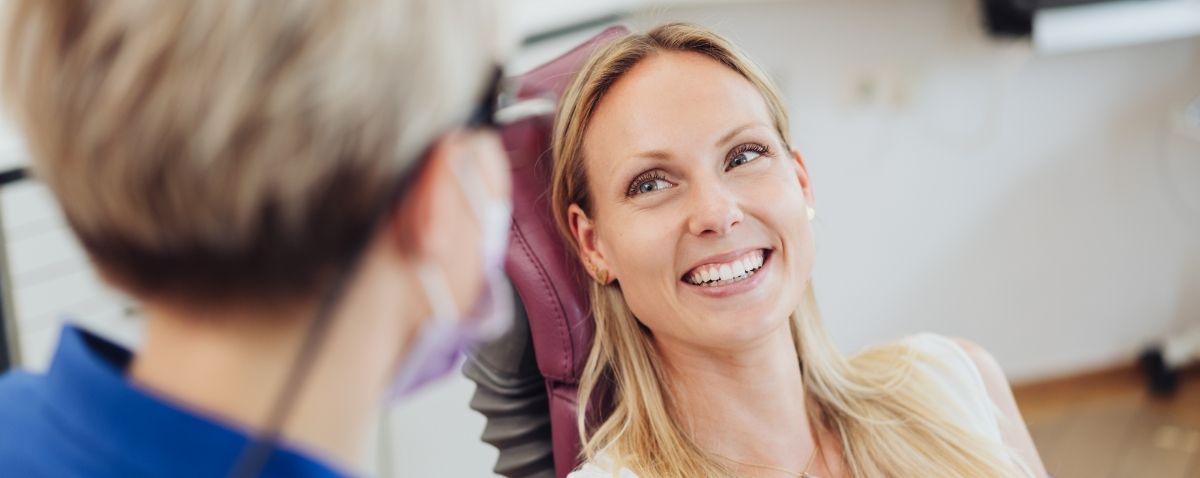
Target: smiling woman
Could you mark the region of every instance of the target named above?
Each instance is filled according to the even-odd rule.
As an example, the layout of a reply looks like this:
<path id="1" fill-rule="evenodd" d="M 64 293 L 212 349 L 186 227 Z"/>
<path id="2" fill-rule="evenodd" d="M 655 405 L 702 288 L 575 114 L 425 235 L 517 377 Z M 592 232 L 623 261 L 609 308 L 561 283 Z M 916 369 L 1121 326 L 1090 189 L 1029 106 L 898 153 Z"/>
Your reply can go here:
<path id="1" fill-rule="evenodd" d="M 1044 476 L 1044 471 L 1001 372 L 984 350 L 929 333 L 875 347 L 850 358 L 840 355 L 825 332 L 813 298 L 812 186 L 802 155 L 790 145 L 788 119 L 779 95 L 766 77 L 725 39 L 693 25 L 670 24 L 617 40 L 595 52 L 565 93 L 555 126 L 552 207 L 560 229 L 595 279 L 589 291 L 597 333 L 580 387 L 579 423 L 587 461 L 574 477 L 625 476 L 916 476 L 977 477 Z M 593 421 L 586 406 L 601 382 L 612 388 L 612 413 Z"/>

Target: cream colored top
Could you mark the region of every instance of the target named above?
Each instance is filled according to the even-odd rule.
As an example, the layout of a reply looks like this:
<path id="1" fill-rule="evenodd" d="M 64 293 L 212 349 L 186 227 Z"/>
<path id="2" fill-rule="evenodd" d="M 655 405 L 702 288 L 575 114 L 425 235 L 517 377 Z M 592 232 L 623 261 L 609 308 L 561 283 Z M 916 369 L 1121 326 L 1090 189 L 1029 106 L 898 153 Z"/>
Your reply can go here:
<path id="1" fill-rule="evenodd" d="M 949 391 L 955 402 L 966 415 L 965 425 L 972 428 L 981 435 L 1003 444 L 999 421 L 1004 417 L 990 398 L 980 372 L 964 349 L 952 340 L 940 335 L 929 333 L 920 333 L 900 340 L 940 363 L 944 367 L 934 367 L 926 363 L 920 366 L 939 380 Z M 632 470 L 622 468 L 614 476 L 612 458 L 602 451 L 593 461 L 588 462 L 569 474 L 567 478 L 639 478 Z"/>

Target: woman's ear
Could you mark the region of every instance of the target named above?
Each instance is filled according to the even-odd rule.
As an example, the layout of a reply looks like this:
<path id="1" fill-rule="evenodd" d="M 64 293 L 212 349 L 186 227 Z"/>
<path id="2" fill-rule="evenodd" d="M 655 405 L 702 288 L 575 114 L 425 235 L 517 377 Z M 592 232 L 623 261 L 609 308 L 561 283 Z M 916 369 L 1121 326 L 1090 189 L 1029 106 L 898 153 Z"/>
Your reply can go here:
<path id="1" fill-rule="evenodd" d="M 577 204 L 571 204 L 568 209 L 568 223 L 573 237 L 579 249 L 580 258 L 589 275 L 599 283 L 606 284 L 612 281 L 615 277 L 599 246 L 599 240 L 596 233 L 595 224 Z"/>
<path id="2" fill-rule="evenodd" d="M 791 157 L 796 166 L 796 172 L 798 180 L 802 188 L 805 197 L 806 205 L 813 206 L 815 200 L 809 175 L 803 158 L 798 149 L 792 148 L 790 152 Z"/>

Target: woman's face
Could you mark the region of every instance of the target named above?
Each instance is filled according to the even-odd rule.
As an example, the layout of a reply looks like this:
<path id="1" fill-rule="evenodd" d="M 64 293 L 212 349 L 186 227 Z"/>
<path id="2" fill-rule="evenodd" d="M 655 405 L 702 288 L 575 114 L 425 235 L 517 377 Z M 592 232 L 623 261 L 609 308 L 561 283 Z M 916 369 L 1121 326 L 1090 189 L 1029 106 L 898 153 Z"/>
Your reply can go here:
<path id="1" fill-rule="evenodd" d="M 747 346 L 782 326 L 799 304 L 810 275 L 814 251 L 805 207 L 812 199 L 805 167 L 798 153 L 784 148 L 764 98 L 752 83 L 731 69 L 701 54 L 670 51 L 645 58 L 616 82 L 598 104 L 586 131 L 583 147 L 592 204 L 590 216 L 573 205 L 569 219 L 585 257 L 618 281 L 624 298 L 637 318 L 654 333 L 655 339 L 721 349 Z"/>

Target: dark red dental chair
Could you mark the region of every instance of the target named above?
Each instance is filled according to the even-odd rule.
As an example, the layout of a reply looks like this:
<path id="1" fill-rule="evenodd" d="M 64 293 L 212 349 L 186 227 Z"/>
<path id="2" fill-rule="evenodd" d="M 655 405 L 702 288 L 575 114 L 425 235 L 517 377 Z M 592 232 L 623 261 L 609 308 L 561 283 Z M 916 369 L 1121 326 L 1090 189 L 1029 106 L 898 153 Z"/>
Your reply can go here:
<path id="1" fill-rule="evenodd" d="M 502 137 L 512 164 L 513 181 L 514 221 L 506 269 L 515 290 L 518 313 L 513 329 L 499 339 L 480 348 L 464 364 L 464 373 L 479 385 L 470 405 L 489 419 L 482 438 L 501 452 L 494 471 L 508 477 L 563 477 L 577 465 L 580 447 L 575 415 L 577 386 L 594 334 L 585 290 L 587 277 L 556 229 L 549 206 L 550 137 L 558 98 L 594 47 L 629 31 L 623 27 L 611 27 L 576 48 L 516 79 L 517 93 L 512 105 L 503 105 L 499 117 L 505 125 Z"/>

